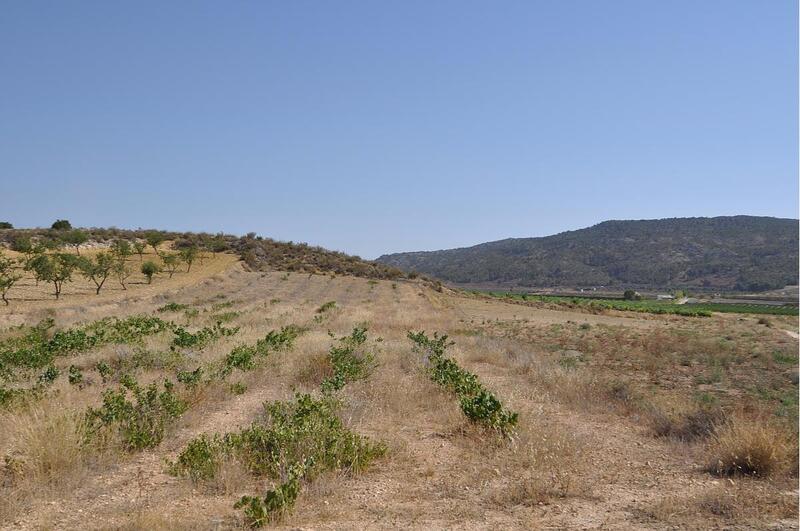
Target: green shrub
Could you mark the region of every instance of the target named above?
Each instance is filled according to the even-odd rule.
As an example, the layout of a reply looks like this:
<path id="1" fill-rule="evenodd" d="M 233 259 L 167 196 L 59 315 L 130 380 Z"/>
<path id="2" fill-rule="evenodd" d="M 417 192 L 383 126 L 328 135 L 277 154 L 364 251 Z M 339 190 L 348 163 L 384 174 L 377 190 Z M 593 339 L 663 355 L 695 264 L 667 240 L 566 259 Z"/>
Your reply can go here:
<path id="1" fill-rule="evenodd" d="M 462 411 L 471 422 L 478 422 L 507 436 L 512 433 L 518 423 L 518 414 L 505 409 L 495 395 L 484 388 L 477 376 L 462 368 L 453 360 L 445 356 L 446 349 L 454 343 L 448 341 L 448 335 L 439 336 L 436 332 L 432 338 L 427 337 L 423 330 L 417 333 L 409 332 L 408 336 L 415 344 L 415 351 L 423 353 L 429 365 L 428 372 L 433 381 L 452 392 L 458 397 Z"/>
<path id="2" fill-rule="evenodd" d="M 203 434 L 190 441 L 178 457 L 177 461 L 169 464 L 168 470 L 171 474 L 187 476 L 194 482 L 213 479 L 218 472 L 222 456 L 225 451 L 225 444 L 219 436 L 209 437 Z"/>
<path id="3" fill-rule="evenodd" d="M 282 328 L 278 331 L 270 331 L 264 338 L 257 341 L 255 345 L 241 345 L 237 346 L 227 355 L 219 372 L 220 376 L 224 377 L 228 375 L 235 369 L 246 371 L 252 370 L 255 366 L 257 356 L 266 357 L 270 352 L 288 349 L 293 345 L 294 341 L 304 330 L 294 325 L 289 325 Z"/>
<path id="4" fill-rule="evenodd" d="M 482 389 L 478 394 L 470 396 L 463 396 L 460 400 L 461 409 L 466 416 L 473 422 L 481 422 L 491 428 L 506 434 L 517 425 L 518 413 L 509 411 L 504 409 L 500 401 L 490 392 Z"/>
<path id="5" fill-rule="evenodd" d="M 47 385 L 51 384 L 56 380 L 60 373 L 60 371 L 53 365 L 49 365 L 46 369 L 38 378 L 38 383 L 43 385 Z"/>
<path id="6" fill-rule="evenodd" d="M 169 312 L 176 312 L 184 310 L 190 307 L 185 304 L 176 303 L 174 302 L 170 302 L 158 308 L 156 311 L 160 313 Z"/>
<path id="7" fill-rule="evenodd" d="M 104 361 L 99 361 L 95 367 L 103 382 L 103 384 L 107 382 L 109 376 L 111 375 L 112 371 L 111 367 Z"/>
<path id="8" fill-rule="evenodd" d="M 86 326 L 58 331 L 49 336 L 54 324 L 53 319 L 47 319 L 32 327 L 23 336 L 10 339 L 0 343 L 0 373 L 10 374 L 12 368 L 20 367 L 37 368 L 51 364 L 55 358 L 84 352 L 106 344 L 138 343 L 145 336 L 157 334 L 170 328 L 171 324 L 155 317 L 143 316 L 133 316 L 125 319 L 105 318 L 94 322 Z"/>
<path id="9" fill-rule="evenodd" d="M 83 376 L 82 372 L 80 368 L 74 365 L 70 365 L 68 372 L 68 380 L 71 385 L 77 385 L 83 383 Z"/>
<path id="10" fill-rule="evenodd" d="M 254 369 L 254 363 L 253 359 L 258 352 L 256 347 L 245 345 L 239 345 L 230 352 L 225 359 L 225 366 L 229 373 L 234 368 L 244 371 L 248 371 Z"/>
<path id="11" fill-rule="evenodd" d="M 309 458 L 301 463 L 295 463 L 290 467 L 287 480 L 278 485 L 273 489 L 268 490 L 264 497 L 243 496 L 239 501 L 234 504 L 234 508 L 243 510 L 249 525 L 254 528 L 261 527 L 271 521 L 278 520 L 286 514 L 290 512 L 301 490 L 301 480 L 313 463 L 313 459 Z"/>
<path id="12" fill-rule="evenodd" d="M 189 348 L 202 348 L 212 341 L 225 336 L 231 336 L 235 334 L 239 331 L 239 327 L 230 328 L 226 328 L 218 321 L 213 327 L 205 327 L 193 333 L 180 326 L 175 326 L 174 331 L 175 337 L 172 343 L 172 347 Z"/>
<path id="13" fill-rule="evenodd" d="M 322 381 L 322 392 L 328 394 L 340 390 L 349 382 L 366 378 L 375 366 L 374 354 L 360 349 L 367 339 L 365 326 L 359 326 L 354 328 L 350 335 L 339 339 L 337 344 L 330 348 L 329 357 L 334 372 L 333 376 Z"/>
<path id="14" fill-rule="evenodd" d="M 236 395 L 240 395 L 244 394 L 247 390 L 247 386 L 244 384 L 240 382 L 236 382 L 232 384 L 231 384 L 229 388 L 232 394 Z"/>
<path id="15" fill-rule="evenodd" d="M 188 388 L 193 389 L 197 387 L 201 380 L 203 371 L 203 367 L 198 367 L 193 371 L 179 371 L 176 377 L 177 381 L 184 384 Z"/>
<path id="16" fill-rule="evenodd" d="M 141 387 L 135 379 L 123 376 L 120 389 L 106 391 L 103 396 L 103 405 L 98 409 L 88 408 L 85 417 L 89 437 L 108 427 L 117 427 L 126 449 L 130 451 L 154 447 L 162 441 L 166 426 L 180 416 L 187 408 L 187 404 L 174 393 L 174 383 L 164 379 L 161 391 L 156 381 L 145 387 Z M 132 395 L 133 401 L 128 398 L 128 391 Z"/>
<path id="17" fill-rule="evenodd" d="M 194 482 L 214 478 L 224 459 L 236 459 L 254 476 L 284 481 L 262 498 L 245 496 L 236 504 L 236 508 L 243 508 L 252 525 L 258 526 L 279 516 L 290 510 L 299 492 L 301 479 L 309 481 L 323 471 L 336 470 L 351 472 L 361 471 L 374 459 L 384 454 L 387 448 L 381 443 L 376 444 L 346 428 L 336 413 L 340 406 L 338 402 L 328 397 L 317 399 L 308 394 L 296 394 L 293 400 L 265 403 L 264 420 L 236 433 L 210 437 L 205 435 L 191 441 L 169 468 L 171 474 L 190 477 Z M 287 480 L 284 475 L 287 470 L 292 471 Z"/>
<path id="18" fill-rule="evenodd" d="M 147 278 L 148 284 L 151 284 L 153 276 L 159 273 L 161 269 L 155 262 L 151 261 L 147 261 L 142 263 L 140 269 L 142 274 Z"/>
<path id="19" fill-rule="evenodd" d="M 4 407 L 11 404 L 24 395 L 24 391 L 17 389 L 8 389 L 0 386 L 0 406 Z"/>

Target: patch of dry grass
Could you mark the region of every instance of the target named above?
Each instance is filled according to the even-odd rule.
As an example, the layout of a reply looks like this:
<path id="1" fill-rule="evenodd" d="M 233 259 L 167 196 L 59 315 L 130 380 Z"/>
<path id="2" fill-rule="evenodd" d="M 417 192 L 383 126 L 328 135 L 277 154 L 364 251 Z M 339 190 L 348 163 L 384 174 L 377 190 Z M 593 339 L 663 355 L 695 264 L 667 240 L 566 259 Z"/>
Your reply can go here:
<path id="1" fill-rule="evenodd" d="M 46 498 L 65 493 L 80 483 L 94 466 L 108 459 L 113 452 L 114 443 L 107 440 L 97 440 L 90 444 L 86 442 L 85 426 L 81 415 L 61 408 L 57 401 L 50 400 L 34 405 L 22 412 L 5 412 L 0 420 L 4 433 L 5 465 L 0 474 L 0 483 L 3 487 L 3 495 L 0 499 L 0 519 L 10 518 L 25 505 L 27 499 L 33 495 Z"/>
<path id="2" fill-rule="evenodd" d="M 790 491 L 782 491 L 774 486 L 753 479 L 721 480 L 697 496 L 668 496 L 642 510 L 645 516 L 671 525 L 686 528 L 712 527 L 712 522 L 726 526 L 737 526 L 754 525 L 758 528 L 763 522 L 778 519 L 785 519 L 789 529 L 793 522 L 796 527 L 797 515 L 797 493 Z"/>
<path id="3" fill-rule="evenodd" d="M 709 458 L 707 469 L 710 473 L 721 476 L 734 476 L 738 475 L 766 477 L 785 472 L 789 462 L 790 452 L 797 453 L 797 446 L 791 447 L 785 432 L 770 422 L 763 419 L 749 419 L 742 417 L 733 416 L 714 427 L 708 450 Z"/>
<path id="4" fill-rule="evenodd" d="M 493 504 L 500 508 L 511 508 L 517 506 L 533 506 L 553 499 L 587 495 L 591 489 L 591 481 L 587 481 L 586 474 L 587 458 L 584 444 L 564 427 L 540 417 L 531 419 L 521 427 L 508 448 L 498 447 L 487 452 L 486 461 L 494 466 L 492 471 L 496 477 L 504 478 L 488 494 Z"/>

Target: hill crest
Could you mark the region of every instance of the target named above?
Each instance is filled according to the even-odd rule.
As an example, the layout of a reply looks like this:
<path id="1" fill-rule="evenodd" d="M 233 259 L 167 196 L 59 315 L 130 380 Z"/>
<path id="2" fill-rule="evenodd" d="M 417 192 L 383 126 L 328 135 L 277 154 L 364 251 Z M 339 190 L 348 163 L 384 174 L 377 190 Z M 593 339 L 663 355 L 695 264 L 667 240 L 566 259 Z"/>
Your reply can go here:
<path id="1" fill-rule="evenodd" d="M 798 220 L 755 216 L 722 216 L 641 220 L 608 220 L 589 227 L 548 236 L 528 238 L 509 238 L 456 249 L 389 254 L 379 257 L 376 261 L 409 271 L 416 271 L 458 284 L 488 284 L 525 287 L 609 286 L 643 288 L 668 288 L 689 287 L 700 289 L 762 291 L 797 283 L 798 241 Z"/>

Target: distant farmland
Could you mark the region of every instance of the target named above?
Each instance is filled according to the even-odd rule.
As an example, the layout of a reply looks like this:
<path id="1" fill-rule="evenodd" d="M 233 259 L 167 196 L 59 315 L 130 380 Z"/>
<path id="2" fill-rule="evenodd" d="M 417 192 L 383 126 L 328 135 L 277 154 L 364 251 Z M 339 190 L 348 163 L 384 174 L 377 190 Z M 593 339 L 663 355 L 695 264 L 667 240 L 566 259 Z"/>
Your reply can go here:
<path id="1" fill-rule="evenodd" d="M 710 316 L 712 312 L 775 315 L 798 315 L 798 306 L 792 305 L 758 304 L 754 302 L 748 303 L 717 303 L 709 302 L 678 304 L 671 301 L 647 299 L 638 301 L 615 298 L 601 298 L 589 296 L 535 295 L 501 291 L 481 292 L 476 291 L 473 293 L 484 293 L 496 298 L 515 299 L 523 301 L 536 301 L 574 307 L 582 307 L 588 309 L 604 309 L 650 313 L 657 314 L 670 314 L 701 317 Z"/>

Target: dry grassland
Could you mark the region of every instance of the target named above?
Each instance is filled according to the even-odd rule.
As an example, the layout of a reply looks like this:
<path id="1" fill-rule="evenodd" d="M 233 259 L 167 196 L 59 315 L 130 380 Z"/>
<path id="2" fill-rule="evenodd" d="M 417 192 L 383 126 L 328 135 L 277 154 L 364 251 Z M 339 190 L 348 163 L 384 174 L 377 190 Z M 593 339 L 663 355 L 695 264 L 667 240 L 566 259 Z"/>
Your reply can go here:
<path id="1" fill-rule="evenodd" d="M 243 513 L 232 506 L 242 495 L 262 495 L 273 483 L 249 475 L 237 462 L 225 462 L 213 481 L 196 483 L 170 474 L 167 466 L 197 435 L 231 432 L 260 417 L 264 401 L 291 399 L 295 391 L 312 392 L 334 371 L 326 354 L 334 341 L 365 321 L 378 365 L 370 376 L 346 386 L 341 417 L 350 430 L 386 444 L 389 451 L 361 473 L 329 472 L 304 485 L 294 510 L 275 527 L 327 529 L 419 528 L 504 529 L 571 528 L 648 529 L 685 528 L 797 529 L 797 341 L 782 329 L 797 329 L 797 319 L 775 317 L 776 326 L 763 326 L 754 318 L 727 315 L 701 319 L 633 314 L 591 315 L 532 308 L 435 291 L 419 283 L 279 272 L 249 273 L 229 255 L 218 255 L 171 279 L 160 278 L 151 286 L 134 283 L 127 292 L 109 289 L 96 297 L 77 284 L 58 303 L 28 284 L 20 301 L 0 310 L 3 339 L 21 333 L 10 327 L 52 316 L 58 327 L 67 328 L 109 316 L 157 315 L 193 330 L 221 321 L 240 330 L 198 348 L 170 349 L 170 334 L 146 336 L 141 344 L 107 344 L 54 361 L 61 374 L 43 395 L 0 409 L 0 452 L 8 458 L 0 479 L 0 521 L 5 529 L 244 529 Z M 155 447 L 128 453 L 114 433 L 86 442 L 83 411 L 101 404 L 104 391 L 119 388 L 120 375 L 127 371 L 145 384 L 224 359 L 236 345 L 249 344 L 288 324 L 306 328 L 291 349 L 270 354 L 251 371 L 234 370 L 229 377 L 194 389 L 178 388 L 189 406 Z M 454 397 L 432 382 L 406 335 L 409 330 L 442 331 L 456 343 L 448 352 L 520 416 L 515 436 L 507 438 L 468 422 Z M 84 374 L 81 384 L 69 384 L 66 375 L 72 365 Z M 103 361 L 116 370 L 105 383 L 95 367 Z M 34 385 L 38 372 L 21 374 L 14 385 Z M 156 313 L 167 301 L 187 305 L 179 311 Z M 337 304 L 323 313 L 316 311 L 328 300 Z"/>

